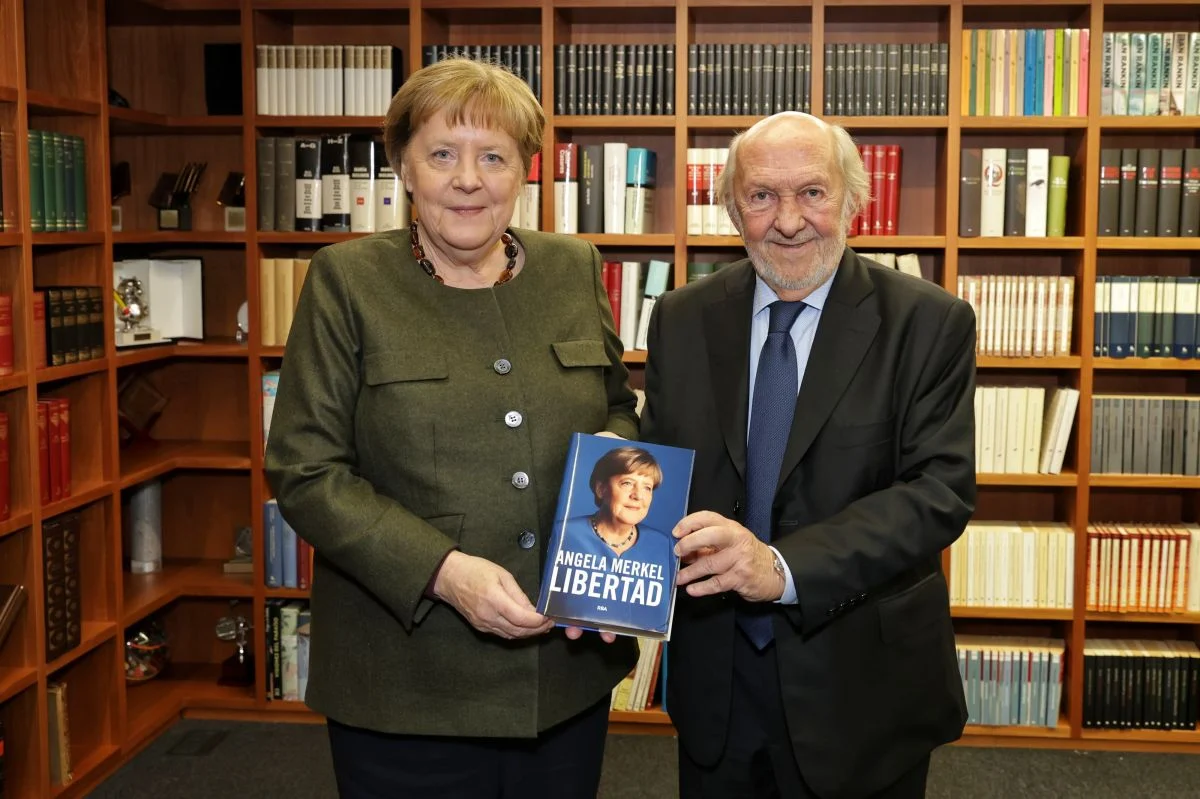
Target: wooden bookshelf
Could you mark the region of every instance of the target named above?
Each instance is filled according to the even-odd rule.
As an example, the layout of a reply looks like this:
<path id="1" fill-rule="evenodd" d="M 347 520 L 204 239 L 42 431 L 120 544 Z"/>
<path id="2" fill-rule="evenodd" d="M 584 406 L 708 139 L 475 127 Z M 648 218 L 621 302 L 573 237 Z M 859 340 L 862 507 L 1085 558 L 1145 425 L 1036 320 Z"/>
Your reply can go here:
<path id="1" fill-rule="evenodd" d="M 959 275 L 1016 274 L 1025 267 L 1076 277 L 1072 355 L 1052 358 L 978 358 L 980 384 L 1073 386 L 1082 396 L 1062 475 L 979 474 L 978 519 L 1068 523 L 1076 534 L 1074 609 L 953 608 L 959 631 L 1051 635 L 1068 643 L 1061 718 L 1054 728 L 970 727 L 963 742 L 976 745 L 1200 751 L 1200 731 L 1108 731 L 1082 728 L 1082 646 L 1087 636 L 1200 635 L 1198 614 L 1100 614 L 1083 611 L 1087 522 L 1117 513 L 1132 521 L 1199 522 L 1200 477 L 1090 474 L 1091 397 L 1141 381 L 1192 394 L 1200 361 L 1092 357 L 1096 275 L 1133 272 L 1200 276 L 1200 239 L 1099 237 L 1096 222 L 1100 146 L 1197 146 L 1200 117 L 1102 117 L 1099 113 L 1102 30 L 1199 29 L 1189 4 L 1139 0 L 984 4 L 969 0 L 913 0 L 894 4 L 853 0 L 756 0 L 733 7 L 727 0 L 416 0 L 0 0 L 0 129 L 22 142 L 30 129 L 80 135 L 87 142 L 88 230 L 34 234 L 28 222 L 30 166 L 26 147 L 15 148 L 19 229 L 0 231 L 0 291 L 14 293 L 15 374 L 0 377 L 0 404 L 11 416 L 12 515 L 0 523 L 0 580 L 30 586 L 29 600 L 0 655 L 0 715 L 7 728 L 9 790 L 18 797 L 81 796 L 181 714 L 319 722 L 297 703 L 267 701 L 260 630 L 250 638 L 259 662 L 256 685 L 245 689 L 218 685 L 219 665 L 234 649 L 213 637 L 212 625 L 234 600 L 249 619 L 262 619 L 267 599 L 307 597 L 307 591 L 265 588 L 261 576 L 224 574 L 236 526 L 251 526 L 257 562 L 263 561 L 261 507 L 270 495 L 262 469 L 260 380 L 285 355 L 282 347 L 262 347 L 258 301 L 260 258 L 309 257 L 315 250 L 359 234 L 257 231 L 256 145 L 258 136 L 379 129 L 380 118 L 271 116 L 256 113 L 255 44 L 393 44 L 402 48 L 406 74 L 419 66 L 425 44 L 541 44 L 547 149 L 556 141 L 596 143 L 619 138 L 658 152 L 655 230 L 643 236 L 583 235 L 612 260 L 671 259 L 674 287 L 683 284 L 691 260 L 735 260 L 745 253 L 737 236 L 687 236 L 684 185 L 687 147 L 720 147 L 757 117 L 687 115 L 687 45 L 776 41 L 811 45 L 813 112 L 821 114 L 826 42 L 946 42 L 949 46 L 948 115 L 909 117 L 831 117 L 865 143 L 901 143 L 904 163 L 898 236 L 855 236 L 849 245 L 864 251 L 916 251 L 937 282 L 953 292 Z M 109 285 L 113 260 L 151 256 L 204 258 L 205 340 L 118 351 L 107 333 L 104 358 L 53 368 L 35 367 L 30 291 L 41 285 Z M 965 117 L 961 105 L 961 33 L 965 28 L 1090 27 L 1090 112 L 1076 117 Z M 958 237 L 959 153 L 963 146 L 1003 146 L 1013 139 L 1072 156 L 1066 237 L 969 239 Z M 554 44 L 600 42 L 674 44 L 676 114 L 656 116 L 570 116 L 554 114 Z M 67 511 L 80 512 L 85 540 L 82 643 L 51 663 L 45 661 L 41 564 L 42 526 Z M 72 399 L 72 495 L 43 506 L 38 500 L 36 401 L 46 395 Z M 127 573 L 122 542 L 131 490 L 150 479 L 163 482 L 165 568 L 154 576 Z M 191 232 L 160 232 L 146 198 L 158 176 L 188 160 L 207 161 Z M 127 625 L 161 617 L 179 651 L 170 673 L 143 684 L 125 684 L 122 649 Z M 44 689 L 54 679 L 68 682 L 76 777 L 69 786 L 50 786 Z M 212 115 L 204 102 L 204 44 L 241 43 L 242 106 L 238 114 Z M 170 400 L 146 440 L 122 446 L 117 414 L 120 386 L 137 374 Z M 225 232 L 215 193 L 230 171 L 246 173 L 247 231 Z M 672 734 L 667 714 L 655 710 L 611 715 L 613 731 Z M 132 192 L 121 199 L 123 231 L 110 228 L 110 168 L 120 160 L 130 163 Z M 542 166 L 542 229 L 552 228 L 553 171 Z M 244 344 L 233 339 L 236 312 L 247 301 L 251 334 Z M 640 385 L 646 352 L 630 351 L 626 356 Z M 122 94 L 130 108 L 108 105 L 110 88 Z M 116 320 L 106 302 L 106 330 Z"/>

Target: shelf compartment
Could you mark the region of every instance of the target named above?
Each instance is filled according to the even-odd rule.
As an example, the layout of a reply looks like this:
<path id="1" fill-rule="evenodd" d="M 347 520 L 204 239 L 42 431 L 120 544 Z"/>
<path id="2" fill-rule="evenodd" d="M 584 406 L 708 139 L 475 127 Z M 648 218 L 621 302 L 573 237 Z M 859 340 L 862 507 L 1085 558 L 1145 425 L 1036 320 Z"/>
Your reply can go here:
<path id="1" fill-rule="evenodd" d="M 92 621 L 84 619 L 81 624 L 81 635 L 80 644 L 57 659 L 47 665 L 47 673 L 51 674 L 69 666 L 88 655 L 95 649 L 114 637 L 118 625 L 114 622 Z"/>
<path id="2" fill-rule="evenodd" d="M 237 709 L 247 709 L 253 706 L 253 699 L 244 688 L 221 686 L 217 684 L 221 667 L 217 664 L 172 662 L 164 674 L 142 683 L 126 683 L 127 711 L 127 731 L 125 748 L 133 748 L 178 716 L 184 707 L 195 706 Z"/>
<path id="3" fill-rule="evenodd" d="M 121 453 L 121 471 L 120 486 L 124 488 L 148 480 L 176 469 L 209 469 L 246 470 L 250 469 L 249 444 L 244 441 L 164 440 L 137 443 L 124 448 Z"/>
<path id="4" fill-rule="evenodd" d="M 111 761 L 118 757 L 121 753 L 121 748 L 114 744 L 106 744 L 90 749 L 80 758 L 76 761 L 74 744 L 72 744 L 72 781 L 65 785 L 51 786 L 50 797 L 55 798 L 75 791 L 75 786 L 88 780 L 91 774 L 105 770 Z"/>
<path id="5" fill-rule="evenodd" d="M 132 347 L 119 350 L 116 358 L 118 367 L 123 367 L 175 358 L 246 358 L 249 352 L 247 344 L 237 342 L 231 337 L 212 337 L 201 342 L 181 341 L 173 344 L 153 345 L 141 347 Z"/>
<path id="6" fill-rule="evenodd" d="M 254 593 L 250 574 L 226 574 L 222 571 L 223 561 L 215 559 L 187 558 L 164 558 L 162 571 L 145 574 L 124 573 L 124 600 L 121 623 L 127 627 L 182 597 L 193 596 L 216 597 L 252 597 Z"/>
<path id="7" fill-rule="evenodd" d="M 30 114 L 53 115 L 99 116 L 102 105 L 98 102 L 64 97 L 49 92 L 30 90 L 26 96 Z"/>
<path id="8" fill-rule="evenodd" d="M 179 116 L 119 107 L 109 107 L 110 134 L 143 134 L 236 133 L 240 133 L 244 125 L 244 116 Z"/>
<path id="9" fill-rule="evenodd" d="M 113 487 L 111 480 L 93 479 L 72 486 L 72 495 L 42 506 L 42 512 L 43 518 L 49 518 L 78 509 L 108 495 Z"/>
<path id="10" fill-rule="evenodd" d="M 109 365 L 107 358 L 101 358 L 84 361 L 57 367 L 49 367 L 36 370 L 37 380 L 39 384 L 68 379 L 106 371 Z"/>

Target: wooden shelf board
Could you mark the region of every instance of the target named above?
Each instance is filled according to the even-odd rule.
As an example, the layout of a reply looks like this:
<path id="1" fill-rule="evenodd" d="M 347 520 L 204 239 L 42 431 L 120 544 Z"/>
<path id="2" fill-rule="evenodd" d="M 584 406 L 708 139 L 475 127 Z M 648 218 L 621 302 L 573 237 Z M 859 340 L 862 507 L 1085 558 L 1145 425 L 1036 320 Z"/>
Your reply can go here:
<path id="1" fill-rule="evenodd" d="M 0 706 L 19 693 L 37 683 L 38 671 L 35 667 L 6 667 L 0 666 Z"/>
<path id="2" fill-rule="evenodd" d="M 1094 370 L 1140 370 L 1163 371 L 1183 371 L 1200 370 L 1200 359 L 1181 359 L 1157 357 L 1153 358 L 1094 358 L 1092 362 Z"/>
<path id="3" fill-rule="evenodd" d="M 307 246 L 314 245 L 318 246 L 351 240 L 372 234 L 360 233 L 332 232 L 318 231 L 320 232 L 262 232 L 257 234 L 257 239 L 260 244 L 286 244 Z"/>
<path id="4" fill-rule="evenodd" d="M 562 115 L 554 117 L 554 125 L 557 130 L 598 128 L 607 129 L 640 130 L 662 129 L 673 130 L 677 118 L 673 115 Z"/>
<path id="5" fill-rule="evenodd" d="M 153 345 L 140 347 L 130 347 L 118 350 L 116 360 L 118 368 L 180 357 L 205 358 L 246 358 L 249 352 L 247 344 L 237 342 L 231 337 L 214 337 L 201 342 L 179 342 L 172 344 Z"/>
<path id="6" fill-rule="evenodd" d="M 647 360 L 647 350 L 628 350 L 624 352 L 622 359 L 624 363 L 645 363 Z"/>
<path id="7" fill-rule="evenodd" d="M 42 507 L 42 518 L 50 518 L 76 509 L 91 503 L 108 495 L 112 489 L 112 482 L 101 479 L 95 479 L 72 486 L 72 495 L 50 503 Z"/>
<path id="8" fill-rule="evenodd" d="M 656 706 L 647 710 L 641 711 L 610 711 L 609 717 L 611 722 L 624 722 L 642 724 L 671 725 L 671 721 L 669 715 Z"/>
<path id="9" fill-rule="evenodd" d="M 1086 129 L 1089 120 L 1085 117 L 1045 116 L 962 116 L 960 126 L 962 130 L 990 130 L 1021 131 L 1033 129 L 1042 130 L 1057 130 Z"/>
<path id="10" fill-rule="evenodd" d="M 286 599 L 309 599 L 311 595 L 310 589 L 292 588 L 266 588 L 266 597 L 269 599 L 275 598 Z"/>
<path id="11" fill-rule="evenodd" d="M 1142 131 L 1180 130 L 1193 132 L 1200 128 L 1200 116 L 1103 116 L 1099 124 L 1101 130 Z"/>
<path id="12" fill-rule="evenodd" d="M 578 238 L 588 241 L 598 247 L 605 246 L 624 246 L 628 247 L 641 246 L 657 246 L 672 247 L 675 242 L 675 235 L 668 233 L 655 234 L 578 234 Z"/>
<path id="13" fill-rule="evenodd" d="M 927 248 L 934 249 L 946 247 L 946 237 L 942 235 L 903 235 L 883 236 L 868 235 L 851 237 L 846 240 L 853 249 L 880 249 L 893 250 L 903 248 Z"/>
<path id="14" fill-rule="evenodd" d="M 283 358 L 285 351 L 285 347 L 281 346 L 265 346 L 260 349 L 260 357 L 279 358 Z"/>
<path id="15" fill-rule="evenodd" d="M 19 388 L 27 387 L 28 381 L 28 373 L 22 371 L 7 375 L 0 376 L 0 393 L 10 391 Z"/>
<path id="16" fill-rule="evenodd" d="M 0 247 L 17 246 L 21 246 L 23 242 L 23 234 L 17 230 L 10 232 L 0 232 Z"/>
<path id="17" fill-rule="evenodd" d="M 18 98 L 19 93 L 17 88 L 9 86 L 0 86 L 0 102 L 16 102 Z"/>
<path id="18" fill-rule="evenodd" d="M 145 574 L 123 573 L 123 601 L 122 624 L 127 627 L 179 598 L 187 596 L 222 597 L 250 597 L 254 594 L 250 574 L 225 574 L 222 569 L 223 561 L 218 559 L 165 559 L 161 571 Z"/>
<path id="19" fill-rule="evenodd" d="M 106 371 L 109 365 L 107 358 L 100 358 L 59 366 L 40 369 L 36 371 L 36 379 L 38 384 L 73 378 L 85 375 Z"/>
<path id="20" fill-rule="evenodd" d="M 1073 620 L 1073 611 L 1069 609 L 1056 609 L 1013 607 L 982 607 L 957 605 L 951 607 L 951 617 L 958 618 L 1000 619 L 1025 620 L 1068 621 Z"/>
<path id="21" fill-rule="evenodd" d="M 79 645 L 47 665 L 46 671 L 48 675 L 53 674 L 85 656 L 118 632 L 118 625 L 114 622 L 100 622 L 84 620 L 81 625 L 81 640 Z"/>
<path id="22" fill-rule="evenodd" d="M 198 133 L 208 135 L 225 132 L 241 133 L 245 119 L 241 116 L 176 116 L 141 110 L 116 107 L 109 107 L 110 134 L 171 134 Z"/>
<path id="23" fill-rule="evenodd" d="M 259 114 L 254 117 L 255 126 L 261 129 L 272 129 L 281 128 L 324 131 L 331 130 L 363 130 L 382 131 L 384 117 L 357 116 L 276 116 Z"/>
<path id="24" fill-rule="evenodd" d="M 1085 615 L 1085 621 L 1092 622 L 1109 621 L 1137 623 L 1184 624 L 1200 624 L 1200 613 L 1184 613 L 1106 612 L 1088 611 Z"/>
<path id="25" fill-rule="evenodd" d="M 1077 484 L 1078 476 L 1073 472 L 1064 472 L 1060 474 L 1016 474 L 994 473 L 977 473 L 977 484 L 982 485 L 1035 486 L 1060 487 L 1072 487 Z"/>
<path id="26" fill-rule="evenodd" d="M 1091 474 L 1088 479 L 1089 485 L 1093 487 L 1122 488 L 1162 488 L 1179 490 L 1200 488 L 1200 477 L 1192 477 L 1173 475 L 1142 475 L 1120 474 Z"/>
<path id="27" fill-rule="evenodd" d="M 831 116 L 823 118 L 833 124 L 838 124 L 850 130 L 946 130 L 949 126 L 949 119 L 945 116 Z"/>
<path id="28" fill-rule="evenodd" d="M 1169 251 L 1173 250 L 1192 251 L 1200 250 L 1200 237 L 1097 237 L 1097 250 L 1114 250 Z"/>
<path id="29" fill-rule="evenodd" d="M 986 237 L 962 238 L 958 240 L 958 249 L 963 250 L 986 249 L 1027 251 L 1032 250 L 1084 250 L 1084 239 L 1080 236 L 1054 237 L 1032 237 L 1014 236 L 1012 237 Z"/>
<path id="30" fill-rule="evenodd" d="M 421 6 L 423 10 L 489 9 L 497 8 L 496 0 L 422 0 Z M 506 0 L 502 7 L 506 9 L 521 9 L 535 8 L 540 9 L 543 4 L 540 0 Z"/>
<path id="31" fill-rule="evenodd" d="M 1070 727 L 1065 717 L 1060 717 L 1056 726 L 1052 728 L 1041 726 L 1007 725 L 967 725 L 963 735 L 964 739 L 974 736 L 979 737 L 1041 738 L 1065 739 L 1070 737 Z"/>
<path id="32" fill-rule="evenodd" d="M 224 469 L 233 470 L 250 469 L 249 442 L 178 440 L 167 440 L 154 442 L 132 444 L 121 451 L 121 473 L 120 486 L 124 488 L 153 478 L 178 468 Z"/>
<path id="33" fill-rule="evenodd" d="M 50 797 L 54 798 L 72 791 L 75 785 L 86 781 L 93 772 L 99 771 L 107 767 L 109 762 L 121 754 L 121 748 L 113 744 L 104 744 L 98 746 L 72 761 L 72 781 L 64 785 L 51 786 Z"/>
<path id="34" fill-rule="evenodd" d="M 36 246 L 75 246 L 103 244 L 105 240 L 104 233 L 84 231 L 82 232 L 49 232 L 32 234 L 32 244 Z"/>
<path id="35" fill-rule="evenodd" d="M 155 730 L 172 717 L 180 714 L 185 706 L 196 702 L 208 707 L 252 708 L 254 700 L 250 693 L 252 689 L 219 685 L 220 664 L 172 662 L 167 670 L 160 676 L 141 683 L 127 683 L 128 747 Z"/>
<path id="36" fill-rule="evenodd" d="M 23 511 L 14 511 L 10 518 L 0 522 L 0 538 L 3 538 L 24 528 L 29 526 L 32 522 L 32 515 L 31 511 L 25 510 Z"/>
<path id="37" fill-rule="evenodd" d="M 976 363 L 977 368 L 1047 369 L 1080 369 L 1083 360 L 1078 356 L 1030 357 L 1013 357 L 977 356 Z"/>
<path id="38" fill-rule="evenodd" d="M 113 244 L 179 244 L 183 245 L 198 244 L 245 244 L 249 235 L 245 232 L 216 231 L 122 231 L 113 233 Z"/>
<path id="39" fill-rule="evenodd" d="M 29 90 L 26 95 L 30 114 L 100 116 L 102 106 L 99 102 L 63 97 L 47 92 Z"/>
<path id="40" fill-rule="evenodd" d="M 1196 744 L 1200 743 L 1200 730 L 1194 729 L 1160 730 L 1142 729 L 1098 729 L 1086 728 L 1081 731 L 1081 741 L 1095 740 L 1127 742 L 1166 743 L 1185 743 Z"/>

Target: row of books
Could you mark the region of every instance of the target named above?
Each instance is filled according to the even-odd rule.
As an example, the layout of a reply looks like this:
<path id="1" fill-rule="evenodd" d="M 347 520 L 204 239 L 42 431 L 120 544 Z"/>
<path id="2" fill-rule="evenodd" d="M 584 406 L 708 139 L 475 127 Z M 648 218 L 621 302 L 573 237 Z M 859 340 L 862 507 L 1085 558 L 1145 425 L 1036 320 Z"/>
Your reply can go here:
<path id="1" fill-rule="evenodd" d="M 1182 359 L 1196 358 L 1199 348 L 1197 314 L 1200 310 L 1200 279 L 1195 277 L 1110 275 L 1096 277 L 1093 355 L 1100 357 L 1127 358 L 1172 357 Z"/>
<path id="2" fill-rule="evenodd" d="M 976 386 L 974 395 L 975 425 L 975 461 L 977 472 L 999 474 L 1060 474 L 1078 405 L 1079 391 L 1068 387 L 1059 387 L 1048 391 L 1042 386 Z"/>
<path id="3" fill-rule="evenodd" d="M 521 194 L 514 206 L 513 215 L 509 223 L 511 227 L 533 230 L 541 230 L 541 215 L 542 211 L 541 198 L 541 152 L 533 154 L 529 173 L 525 184 L 522 188 Z"/>
<path id="4" fill-rule="evenodd" d="M 259 191 L 258 222 L 260 231 L 338 231 L 367 233 L 385 231 L 406 225 L 408 220 L 408 197 L 386 158 L 383 142 L 369 136 L 344 133 L 330 133 L 317 136 L 283 137 L 261 137 L 256 142 L 258 187 Z"/>
<path id="5" fill-rule="evenodd" d="M 79 512 L 72 512 L 43 521 L 41 530 L 46 661 L 51 662 L 77 647 L 81 641 L 80 519 Z"/>
<path id="6" fill-rule="evenodd" d="M 1103 236 L 1132 236 L 1191 237 L 1200 236 L 1200 148 L 1101 148 L 1098 208 L 1098 235 Z"/>
<path id="7" fill-rule="evenodd" d="M 1194 31 L 1136 32 L 1107 32 L 1102 35 L 1101 115 L 1160 116 L 1196 115 L 1200 104 L 1200 34 Z"/>
<path id="8" fill-rule="evenodd" d="M 557 114 L 574 115 L 669 115 L 674 113 L 675 75 L 675 46 L 670 44 L 555 44 L 555 87 L 554 106 Z"/>
<path id="9" fill-rule="evenodd" d="M 542 98 L 542 52 L 541 45 L 534 44 L 514 45 L 427 45 L 422 48 L 422 67 L 427 66 L 452 57 L 461 57 L 501 65 L 525 81 L 538 99 Z"/>
<path id="10" fill-rule="evenodd" d="M 647 263 L 628 261 L 624 262 L 606 261 L 602 263 L 602 277 L 619 335 L 626 350 L 646 350 L 650 317 L 657 300 L 669 287 L 672 264 L 659 260 L 652 260 Z"/>
<path id="11" fill-rule="evenodd" d="M 718 235 L 727 236 L 736 235 L 736 229 L 724 205 L 718 201 L 717 191 L 718 181 L 728 159 L 729 147 L 710 148 L 688 147 L 686 153 L 686 213 L 687 235 Z"/>
<path id="12" fill-rule="evenodd" d="M 1051 29 L 963 29 L 962 86 L 963 116 L 1086 116 L 1088 112 L 1089 49 L 1090 29 L 1055 28 Z"/>
<path id="13" fill-rule="evenodd" d="M 856 251 L 860 256 L 873 261 L 886 268 L 894 269 L 917 278 L 933 279 L 925 274 L 918 255 L 914 253 L 872 252 Z"/>
<path id="14" fill-rule="evenodd" d="M 559 143 L 555 145 L 554 196 L 555 233 L 645 234 L 655 232 L 655 190 L 657 171 L 656 153 L 646 148 L 630 147 L 626 142 L 607 142 L 594 145 L 580 145 L 573 143 Z"/>
<path id="15" fill-rule="evenodd" d="M 948 45 L 944 43 L 825 43 L 824 82 L 824 109 L 834 115 L 869 116 L 913 116 L 944 115 L 948 114 Z"/>
<path id="16" fill-rule="evenodd" d="M 1058 523 L 1008 522 L 971 522 L 951 547 L 949 595 L 951 606 L 972 607 L 1068 609 L 1073 607 L 1074 573 L 1074 532 L 1068 525 Z"/>
<path id="17" fill-rule="evenodd" d="M 686 282 L 691 283 L 713 274 L 731 262 L 715 262 L 708 261 L 704 262 L 688 262 L 686 265 Z"/>
<path id="18" fill-rule="evenodd" d="M 284 588 L 307 589 L 311 584 L 313 550 L 311 544 L 298 537 L 294 529 L 279 510 L 277 500 L 273 499 L 263 502 L 264 543 L 265 560 L 264 567 L 264 581 L 267 588 Z M 264 426 L 269 427 L 269 422 L 264 419 Z"/>
<path id="19" fill-rule="evenodd" d="M 256 112 L 261 115 L 332 116 L 384 116 L 394 93 L 402 83 L 404 62 L 402 49 L 385 45 L 256 45 Z"/>
<path id="20" fill-rule="evenodd" d="M 1056 727 L 1059 720 L 1065 662 L 1065 641 L 1059 639 L 1007 636 L 956 635 L 955 645 L 968 713 L 967 723 L 986 725 Z"/>
<path id="21" fill-rule="evenodd" d="M 0 129 L 0 232 L 19 232 L 20 228 L 18 221 L 18 198 L 16 168 L 16 136 L 12 131 Z"/>
<path id="22" fill-rule="evenodd" d="M 1120 474 L 1168 474 L 1194 476 L 1200 475 L 1200 397 L 1136 395 L 1094 394 L 1092 398 L 1092 435 L 1090 465 L 1093 473 Z"/>
<path id="23" fill-rule="evenodd" d="M 54 286 L 35 290 L 33 300 L 33 313 L 36 333 L 35 354 L 38 366 L 60 366 L 104 357 L 104 314 L 105 290 L 100 286 Z"/>
<path id="24" fill-rule="evenodd" d="M 963 238 L 1013 236 L 1042 237 L 1060 237 L 1065 235 L 1066 209 L 1070 168 L 1070 156 L 1050 154 L 1048 148 L 969 148 L 962 148 L 960 167 L 959 236 Z"/>
<path id="25" fill-rule="evenodd" d="M 610 710 L 621 711 L 643 711 L 659 703 L 660 687 L 665 688 L 665 679 L 663 679 L 664 651 L 663 641 L 654 639 L 638 637 L 637 640 L 639 648 L 639 656 L 635 666 L 625 678 L 613 688 L 610 701 Z"/>
<path id="26" fill-rule="evenodd" d="M 1012 357 L 1048 357 L 1067 356 L 1071 354 L 1075 278 L 1069 276 L 1001 275 L 959 275 L 957 279 L 957 296 L 970 304 L 976 315 L 976 355 Z"/>
<path id="27" fill-rule="evenodd" d="M 688 115 L 768 115 L 788 110 L 809 111 L 811 107 L 811 46 L 807 44 L 772 44 L 768 43 L 726 44 L 689 44 L 688 49 Z"/>
<path id="28" fill-rule="evenodd" d="M 46 397 L 38 400 L 36 409 L 38 432 L 39 491 L 41 504 L 45 505 L 71 496 L 71 412 L 69 399 L 61 397 Z"/>
<path id="29" fill-rule="evenodd" d="M 265 605 L 265 650 L 267 654 L 266 682 L 268 700 L 303 701 L 306 694 L 310 646 L 311 614 L 308 601 L 267 598 Z"/>
<path id="30" fill-rule="evenodd" d="M 310 259 L 292 258 L 262 258 L 259 263 L 260 303 L 260 334 L 262 346 L 285 346 L 296 306 L 310 263 Z"/>
<path id="31" fill-rule="evenodd" d="M 901 147 L 897 144 L 865 145 L 860 143 L 857 147 L 866 173 L 870 179 L 870 195 L 865 208 L 850 222 L 848 236 L 868 235 L 885 236 L 897 235 L 900 203 L 901 163 Z"/>
<path id="32" fill-rule="evenodd" d="M 86 231 L 88 227 L 87 157 L 84 139 L 80 136 L 50 131 L 28 130 L 28 153 L 30 173 L 30 223 L 33 232 L 59 232 Z"/>
<path id="33" fill-rule="evenodd" d="M 1152 613 L 1200 612 L 1200 527 L 1189 525 L 1092 524 L 1087 527 L 1087 566 L 1086 607 L 1088 611 Z"/>
<path id="34" fill-rule="evenodd" d="M 1083 650 L 1083 676 L 1084 690 L 1082 714 L 1083 728 L 1143 729 L 1166 730 L 1179 729 L 1194 730 L 1197 726 L 1200 697 L 1200 651 L 1195 642 L 1183 640 L 1150 640 L 1086 639 Z"/>

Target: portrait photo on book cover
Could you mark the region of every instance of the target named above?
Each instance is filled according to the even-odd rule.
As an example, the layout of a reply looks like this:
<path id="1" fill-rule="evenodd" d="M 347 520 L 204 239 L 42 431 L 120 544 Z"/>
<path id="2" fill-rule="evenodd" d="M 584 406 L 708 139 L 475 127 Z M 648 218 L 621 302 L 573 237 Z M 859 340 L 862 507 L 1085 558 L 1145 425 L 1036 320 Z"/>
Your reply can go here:
<path id="1" fill-rule="evenodd" d="M 673 611 L 678 560 L 671 530 L 686 513 L 694 456 L 692 450 L 579 433 L 572 436 L 537 606 L 538 611 L 563 625 L 669 640 Z"/>

